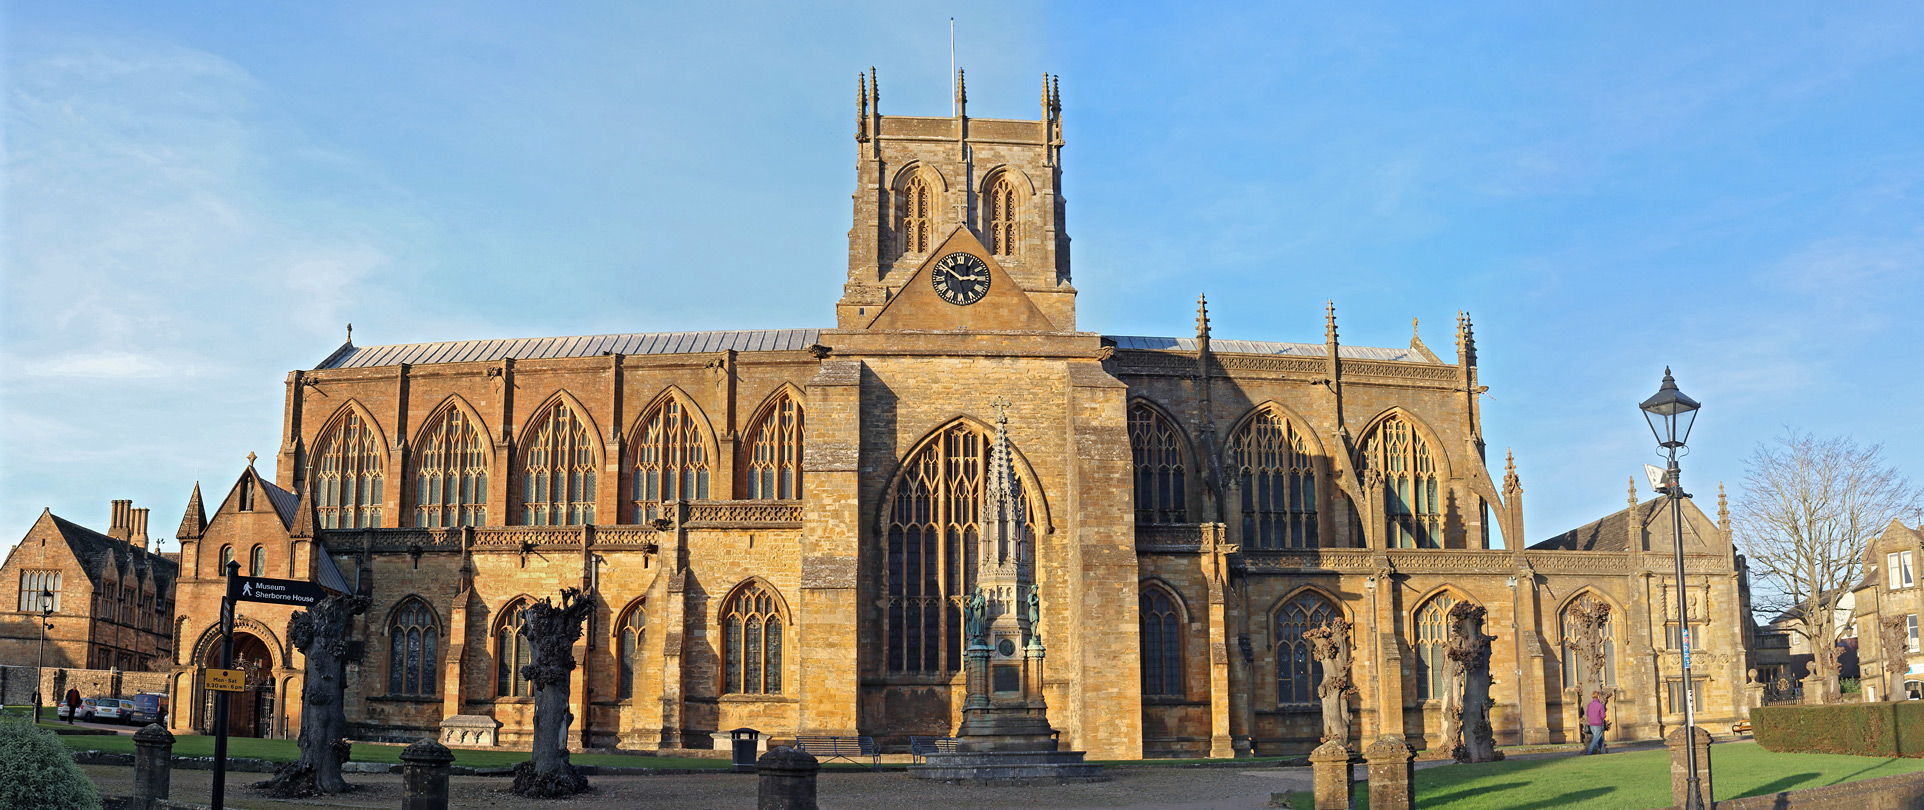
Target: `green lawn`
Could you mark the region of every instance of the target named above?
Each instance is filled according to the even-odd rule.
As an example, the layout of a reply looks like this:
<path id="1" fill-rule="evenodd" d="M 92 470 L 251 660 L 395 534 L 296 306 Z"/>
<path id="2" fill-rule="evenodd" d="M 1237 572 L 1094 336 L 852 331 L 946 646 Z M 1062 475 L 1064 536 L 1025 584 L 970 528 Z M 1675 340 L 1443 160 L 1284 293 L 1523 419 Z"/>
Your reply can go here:
<path id="1" fill-rule="evenodd" d="M 616 754 L 574 754 L 570 762 L 583 765 L 659 768 L 688 768 L 721 769 L 730 766 L 726 759 L 662 757 Z M 228 748 L 229 757 L 261 759 L 280 762 L 291 761 L 299 756 L 295 740 L 230 738 Z M 455 764 L 473 767 L 498 767 L 511 766 L 530 757 L 526 752 L 486 751 L 455 749 Z M 62 741 L 74 751 L 90 750 L 132 754 L 134 750 L 132 737 L 123 736 L 61 736 Z M 397 763 L 404 746 L 357 743 L 352 746 L 351 761 Z M 204 757 L 213 755 L 214 737 L 201 735 L 177 736 L 172 754 L 181 757 Z"/>
<path id="2" fill-rule="evenodd" d="M 1416 771 L 1417 807 L 1426 810 L 1646 810 L 1671 806 L 1668 751 L 1652 750 L 1590 757 L 1577 756 L 1431 768 Z M 1754 743 L 1724 743 L 1711 748 L 1716 801 L 1821 786 L 1924 770 L 1924 759 L 1890 759 L 1821 754 L 1778 754 L 1767 752 Z M 1366 785 L 1357 785 L 1356 807 L 1367 807 Z"/>

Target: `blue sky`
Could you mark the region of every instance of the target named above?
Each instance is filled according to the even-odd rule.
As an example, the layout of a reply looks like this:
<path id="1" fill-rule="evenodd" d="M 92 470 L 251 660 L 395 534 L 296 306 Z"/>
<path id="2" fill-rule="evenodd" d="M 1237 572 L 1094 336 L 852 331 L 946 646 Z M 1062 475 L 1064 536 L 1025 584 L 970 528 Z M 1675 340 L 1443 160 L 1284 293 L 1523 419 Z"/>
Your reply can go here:
<path id="1" fill-rule="evenodd" d="M 1324 4 L 936 4 L 107 3 L 11 3 L 6 10 L 4 274 L 0 298 L 0 543 L 21 536 L 42 508 L 103 529 L 112 497 L 152 507 L 154 534 L 170 535 L 194 480 L 224 491 L 252 451 L 270 458 L 278 445 L 285 373 L 322 360 L 353 321 L 360 345 L 463 338 L 828 325 L 845 275 L 856 71 L 878 67 L 885 114 L 940 115 L 949 111 L 947 17 L 954 15 L 974 115 L 1035 118 L 1043 71 L 1062 75 L 1068 215 L 1082 328 L 1116 334 L 1190 334 L 1196 292 L 1209 291 L 1218 337 L 1319 341 L 1324 300 L 1335 299 L 1345 342 L 1404 346 L 1416 316 L 1427 344 L 1448 357 L 1456 311 L 1475 317 L 1493 465 L 1516 448 L 1531 542 L 1621 508 L 1627 479 L 1655 456 L 1635 403 L 1655 390 L 1666 363 L 1705 407 L 1684 474 L 1699 496 L 1741 478 L 1743 455 L 1787 426 L 1879 443 L 1912 476 L 1924 475 L 1919 307 L 1924 298 L 1924 8 L 1914 4 L 1409 4 L 1330 9 Z"/>

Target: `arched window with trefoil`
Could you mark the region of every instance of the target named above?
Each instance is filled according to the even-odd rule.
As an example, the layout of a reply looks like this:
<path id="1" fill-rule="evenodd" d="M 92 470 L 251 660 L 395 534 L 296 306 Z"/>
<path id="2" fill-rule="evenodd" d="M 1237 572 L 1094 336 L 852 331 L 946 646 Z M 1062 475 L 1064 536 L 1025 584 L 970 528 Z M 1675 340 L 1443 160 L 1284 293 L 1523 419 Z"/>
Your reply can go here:
<path id="1" fill-rule="evenodd" d="M 382 526 L 382 507 L 385 452 L 375 432 L 357 409 L 348 406 L 317 442 L 311 488 L 316 504 L 316 516 L 325 529 L 376 528 Z"/>
<path id="2" fill-rule="evenodd" d="M 645 605 L 638 599 L 626 612 L 616 626 L 616 638 L 618 666 L 617 700 L 631 699 L 640 676 L 642 651 L 645 641 L 646 616 Z"/>
<path id="3" fill-rule="evenodd" d="M 531 685 L 521 669 L 530 663 L 531 652 L 528 640 L 522 634 L 524 623 L 521 613 L 531 605 L 531 599 L 521 598 L 513 602 L 497 616 L 494 632 L 496 672 L 496 695 L 506 697 L 531 697 Z"/>
<path id="4" fill-rule="evenodd" d="M 632 456 L 632 472 L 636 520 L 651 521 L 660 516 L 660 504 L 667 501 L 705 499 L 709 497 L 710 461 L 706 440 L 693 408 L 673 395 L 663 397 L 641 421 Z"/>
<path id="5" fill-rule="evenodd" d="M 1180 430 L 1156 409 L 1141 401 L 1131 405 L 1128 417 L 1128 430 L 1135 472 L 1135 488 L 1136 522 L 1140 525 L 1174 524 L 1190 522 L 1186 508 L 1184 447 Z"/>
<path id="6" fill-rule="evenodd" d="M 991 254 L 997 256 L 1014 256 L 1018 242 L 1017 225 L 1018 197 L 1016 184 L 1008 171 L 996 172 L 989 182 L 983 202 L 984 218 L 987 224 L 987 246 Z"/>
<path id="7" fill-rule="evenodd" d="M 556 398 L 534 417 L 522 454 L 523 496 L 523 524 L 528 525 L 582 525 L 595 523 L 596 472 L 599 458 L 598 440 L 585 418 L 571 407 L 565 399 Z"/>
<path id="8" fill-rule="evenodd" d="M 724 654 L 724 694 L 780 694 L 782 690 L 782 667 L 785 624 L 778 600 L 770 589 L 760 583 L 749 583 L 732 594 L 723 605 L 721 625 Z"/>
<path id="9" fill-rule="evenodd" d="M 436 618 L 430 607 L 418 598 L 408 598 L 391 615 L 388 628 L 390 654 L 388 676 L 388 691 L 389 695 L 432 696 L 440 676 L 437 670 L 438 634 Z"/>
<path id="10" fill-rule="evenodd" d="M 1363 463 L 1367 478 L 1381 477 L 1389 546 L 1399 548 L 1440 548 L 1443 544 L 1443 520 L 1436 466 L 1428 443 L 1409 420 L 1399 415 L 1392 415 L 1378 424 L 1367 442 Z"/>
<path id="11" fill-rule="evenodd" d="M 1265 406 L 1252 414 L 1230 439 L 1231 455 L 1241 512 L 1241 543 L 1247 548 L 1308 548 L 1318 546 L 1315 472 L 1302 430 L 1274 410 Z"/>
<path id="12" fill-rule="evenodd" d="M 490 458 L 489 444 L 479 424 L 467 411 L 450 402 L 430 418 L 415 449 L 415 525 L 424 527 L 485 526 Z"/>
<path id="13" fill-rule="evenodd" d="M 1446 592 L 1435 595 L 1415 612 L 1415 635 L 1417 695 L 1419 699 L 1438 699 L 1446 692 L 1451 676 L 1447 653 L 1451 622 L 1449 612 L 1459 600 L 1453 594 Z"/>
<path id="14" fill-rule="evenodd" d="M 1142 688 L 1143 696 L 1164 697 L 1182 697 L 1184 693 L 1182 642 L 1183 621 L 1177 600 L 1166 587 L 1152 583 L 1142 589 L 1139 609 Z"/>
<path id="15" fill-rule="evenodd" d="M 748 499 L 799 499 L 802 495 L 803 410 L 792 391 L 783 389 L 764 411 L 748 432 L 747 449 L 746 492 Z"/>
<path id="16" fill-rule="evenodd" d="M 923 171 L 911 170 L 905 181 L 901 183 L 895 194 L 894 207 L 895 211 L 894 224 L 900 254 L 920 254 L 931 250 L 934 227 L 933 216 L 936 203 L 934 189 Z"/>
<path id="17" fill-rule="evenodd" d="M 1307 631 L 1320 627 L 1341 615 L 1334 603 L 1316 591 L 1303 590 L 1278 607 L 1272 622 L 1277 670 L 1277 701 L 1279 705 L 1308 704 L 1317 700 L 1317 689 L 1323 675 L 1313 659 L 1311 642 L 1303 637 Z"/>

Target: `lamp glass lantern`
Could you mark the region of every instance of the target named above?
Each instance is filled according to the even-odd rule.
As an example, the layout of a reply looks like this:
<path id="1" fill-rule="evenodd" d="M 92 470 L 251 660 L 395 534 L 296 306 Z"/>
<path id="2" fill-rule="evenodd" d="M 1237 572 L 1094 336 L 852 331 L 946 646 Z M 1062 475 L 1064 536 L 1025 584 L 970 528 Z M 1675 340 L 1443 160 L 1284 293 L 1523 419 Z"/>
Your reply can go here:
<path id="1" fill-rule="evenodd" d="M 1640 407 L 1660 447 L 1673 451 L 1686 445 L 1700 403 L 1686 395 L 1678 387 L 1670 370 L 1667 366 L 1665 374 L 1659 391 L 1641 403 Z"/>
<path id="2" fill-rule="evenodd" d="M 42 589 L 41 598 L 41 602 L 43 615 L 50 616 L 54 611 L 54 594 L 49 590 Z"/>

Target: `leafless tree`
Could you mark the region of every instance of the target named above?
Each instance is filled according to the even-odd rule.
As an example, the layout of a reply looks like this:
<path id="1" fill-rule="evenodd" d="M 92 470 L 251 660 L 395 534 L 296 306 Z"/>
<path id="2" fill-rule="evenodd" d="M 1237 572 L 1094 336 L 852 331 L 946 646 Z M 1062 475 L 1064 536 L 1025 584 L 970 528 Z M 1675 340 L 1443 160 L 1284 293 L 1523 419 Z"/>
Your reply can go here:
<path id="1" fill-rule="evenodd" d="M 1865 550 L 1894 519 L 1914 518 L 1924 507 L 1924 493 L 1884 459 L 1881 445 L 1861 445 L 1847 437 L 1819 437 L 1789 429 L 1772 443 L 1760 443 L 1746 461 L 1744 486 L 1737 499 L 1734 517 L 1737 538 L 1760 581 L 1755 605 L 1772 613 L 1789 612 L 1795 619 L 1791 628 L 1809 641 L 1827 702 L 1837 699 L 1839 683 L 1833 647 L 1842 629 L 1834 618 L 1837 605 L 1861 579 Z"/>

